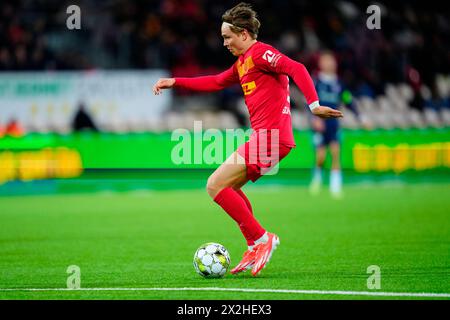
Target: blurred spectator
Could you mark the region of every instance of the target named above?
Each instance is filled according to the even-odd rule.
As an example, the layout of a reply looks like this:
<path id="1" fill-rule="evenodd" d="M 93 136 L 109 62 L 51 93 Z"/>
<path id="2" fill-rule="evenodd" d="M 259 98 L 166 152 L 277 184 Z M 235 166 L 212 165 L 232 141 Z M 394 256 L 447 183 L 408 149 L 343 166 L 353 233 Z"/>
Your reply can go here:
<path id="1" fill-rule="evenodd" d="M 220 69 L 229 65 L 233 60 L 222 47 L 220 32 L 221 15 L 225 10 L 236 2 L 227 0 L 219 2 L 212 0 L 151 0 L 135 1 L 121 0 L 102 2 L 80 0 L 78 4 L 83 11 L 82 30 L 72 31 L 64 28 L 66 3 L 50 0 L 45 2 L 4 0 L 0 5 L 0 68 L 4 70 L 110 68 L 167 68 L 179 73 L 199 72 L 213 68 Z M 409 65 L 416 69 L 425 83 L 430 86 L 437 71 L 448 74 L 450 70 L 448 37 L 450 31 L 448 18 L 438 6 L 424 6 L 417 2 L 396 4 L 378 3 L 382 9 L 382 25 L 380 30 L 369 30 L 366 25 L 368 1 L 341 1 L 328 3 L 299 1 L 259 1 L 254 3 L 262 21 L 261 40 L 277 45 L 288 55 L 301 61 L 322 49 L 331 49 L 340 58 L 341 72 L 354 77 L 350 80 L 362 79 L 378 92 L 385 82 L 397 82 L 406 80 L 408 76 L 405 66 Z"/>
<path id="2" fill-rule="evenodd" d="M 68 30 L 65 26 L 67 2 L 54 0 L 41 1 L 3 0 L 0 4 L 0 70 L 75 70 L 96 68 L 109 69 L 125 68 L 129 69 L 162 68 L 170 70 L 173 76 L 190 76 L 217 72 L 230 66 L 235 60 L 223 47 L 220 31 L 221 15 L 228 8 L 236 4 L 236 0 L 145 0 L 135 1 L 125 0 L 105 1 L 77 0 L 82 12 L 81 30 Z M 399 2 L 377 2 L 381 9 L 381 29 L 370 30 L 366 26 L 367 15 L 366 10 L 372 1 L 274 1 L 254 1 L 253 5 L 259 14 L 262 26 L 258 40 L 273 44 L 290 57 L 303 63 L 313 74 L 317 67 L 317 53 L 325 48 L 334 52 L 340 65 L 339 75 L 357 97 L 361 95 L 375 97 L 383 93 L 387 83 L 408 83 L 414 90 L 413 107 L 422 111 L 426 102 L 422 98 L 420 87 L 424 85 L 432 90 L 437 74 L 450 75 L 450 25 L 448 15 L 444 5 L 430 5 L 417 1 Z M 230 97 L 225 94 L 220 99 L 222 108 L 230 108 Z M 449 98 L 433 92 L 433 101 Z M 183 95 L 184 91 L 178 90 L 176 94 Z"/>
<path id="3" fill-rule="evenodd" d="M 438 112 L 443 110 L 449 108 L 449 101 L 448 97 L 446 93 L 446 84 L 440 85 L 436 80 L 430 88 L 421 88 L 426 90 L 421 94 L 424 98 L 424 104 L 425 108 L 431 109 Z"/>
<path id="4" fill-rule="evenodd" d="M 8 70 L 12 70 L 14 66 L 11 57 L 10 52 L 9 52 L 7 47 L 1 47 L 0 50 L 0 70 L 4 70 L 2 71 Z"/>
<path id="5" fill-rule="evenodd" d="M 17 120 L 13 119 L 9 121 L 9 122 L 6 126 L 5 131 L 5 135 L 11 136 L 14 137 L 21 137 L 25 134 L 24 130 Z M 0 130 L 1 132 L 1 128 Z"/>
<path id="6" fill-rule="evenodd" d="M 87 111 L 83 103 L 80 103 L 76 112 L 72 123 L 72 127 L 73 131 L 80 131 L 87 130 L 98 131 L 97 127 L 94 123 L 91 117 Z"/>

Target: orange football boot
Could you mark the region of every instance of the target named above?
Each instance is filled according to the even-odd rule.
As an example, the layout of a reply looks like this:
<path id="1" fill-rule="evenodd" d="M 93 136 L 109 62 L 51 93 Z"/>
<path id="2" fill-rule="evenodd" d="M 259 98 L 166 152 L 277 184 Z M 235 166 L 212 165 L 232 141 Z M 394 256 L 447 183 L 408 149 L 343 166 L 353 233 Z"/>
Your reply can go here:
<path id="1" fill-rule="evenodd" d="M 237 274 L 237 273 L 245 271 L 252 268 L 255 260 L 256 254 L 255 246 L 252 250 L 247 250 L 244 254 L 242 259 L 237 266 L 233 268 L 230 272 L 233 274 Z"/>
<path id="2" fill-rule="evenodd" d="M 255 246 L 256 255 L 252 269 L 252 275 L 255 276 L 264 268 L 269 261 L 273 253 L 276 248 L 280 243 L 280 241 L 277 235 L 268 232 L 268 241 L 265 243 L 261 243 Z"/>

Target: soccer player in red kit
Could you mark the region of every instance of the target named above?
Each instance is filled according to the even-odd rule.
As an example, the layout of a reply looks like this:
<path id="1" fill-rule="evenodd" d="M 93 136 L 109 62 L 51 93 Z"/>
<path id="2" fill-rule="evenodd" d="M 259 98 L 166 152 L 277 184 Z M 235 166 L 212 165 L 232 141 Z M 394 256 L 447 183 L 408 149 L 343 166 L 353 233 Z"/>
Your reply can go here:
<path id="1" fill-rule="evenodd" d="M 289 77 L 291 77 L 303 93 L 313 114 L 325 118 L 342 116 L 341 112 L 325 106 L 320 106 L 313 82 L 305 67 L 300 63 L 292 60 L 271 46 L 256 40 L 260 25 L 255 12 L 249 4 L 241 3 L 226 12 L 222 17 L 221 33 L 224 40 L 224 46 L 238 59 L 228 70 L 216 75 L 188 78 L 160 78 L 153 88 L 154 94 L 160 94 L 165 89 L 176 87 L 208 92 L 220 90 L 237 83 L 241 85 L 249 112 L 251 125 L 253 132 L 248 142 L 242 145 L 212 173 L 207 182 L 207 191 L 211 198 L 227 212 L 238 224 L 247 242 L 248 248 L 239 264 L 230 271 L 234 274 L 251 269 L 252 275 L 256 276 L 268 262 L 277 246 L 280 242 L 278 236 L 265 230 L 254 217 L 251 203 L 241 189 L 249 180 L 254 182 L 271 169 L 288 154 L 295 145 L 292 131 L 289 96 Z"/>

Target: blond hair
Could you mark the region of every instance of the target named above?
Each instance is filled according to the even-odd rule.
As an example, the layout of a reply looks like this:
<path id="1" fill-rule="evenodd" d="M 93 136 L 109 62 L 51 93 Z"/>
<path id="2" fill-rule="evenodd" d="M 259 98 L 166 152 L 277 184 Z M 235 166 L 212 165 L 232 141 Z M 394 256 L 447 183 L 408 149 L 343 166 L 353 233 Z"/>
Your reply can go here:
<path id="1" fill-rule="evenodd" d="M 257 14 L 252 8 L 250 4 L 244 3 L 242 2 L 234 7 L 226 11 L 222 16 L 222 21 L 230 24 L 230 30 L 235 33 L 239 33 L 245 30 L 247 30 L 250 35 L 255 40 L 257 37 L 260 25 L 260 22 L 257 18 Z"/>

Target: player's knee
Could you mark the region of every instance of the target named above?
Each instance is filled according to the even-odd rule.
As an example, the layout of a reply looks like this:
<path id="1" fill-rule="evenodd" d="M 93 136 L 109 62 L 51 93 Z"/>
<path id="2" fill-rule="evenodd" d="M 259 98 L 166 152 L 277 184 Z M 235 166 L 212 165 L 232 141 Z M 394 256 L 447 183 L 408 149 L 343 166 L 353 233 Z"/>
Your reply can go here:
<path id="1" fill-rule="evenodd" d="M 325 161 L 325 156 L 324 156 L 321 154 L 320 153 L 317 157 L 317 158 L 316 162 L 318 166 L 323 166 Z"/>
<path id="2" fill-rule="evenodd" d="M 331 155 L 332 161 L 336 162 L 340 162 L 340 155 L 338 154 L 333 154 Z"/>
<path id="3" fill-rule="evenodd" d="M 333 161 L 335 162 L 339 162 L 340 160 L 340 155 L 339 151 L 333 151 L 332 153 L 331 151 L 331 156 Z"/>
<path id="4" fill-rule="evenodd" d="M 219 193 L 220 189 L 220 187 L 215 177 L 214 176 L 210 176 L 207 181 L 206 188 L 206 190 L 209 196 L 214 199 L 217 194 Z"/>
<path id="5" fill-rule="evenodd" d="M 317 165 L 321 167 L 322 166 L 323 166 L 325 161 L 323 160 L 325 159 L 319 158 L 318 157 L 316 164 L 317 162 Z"/>

